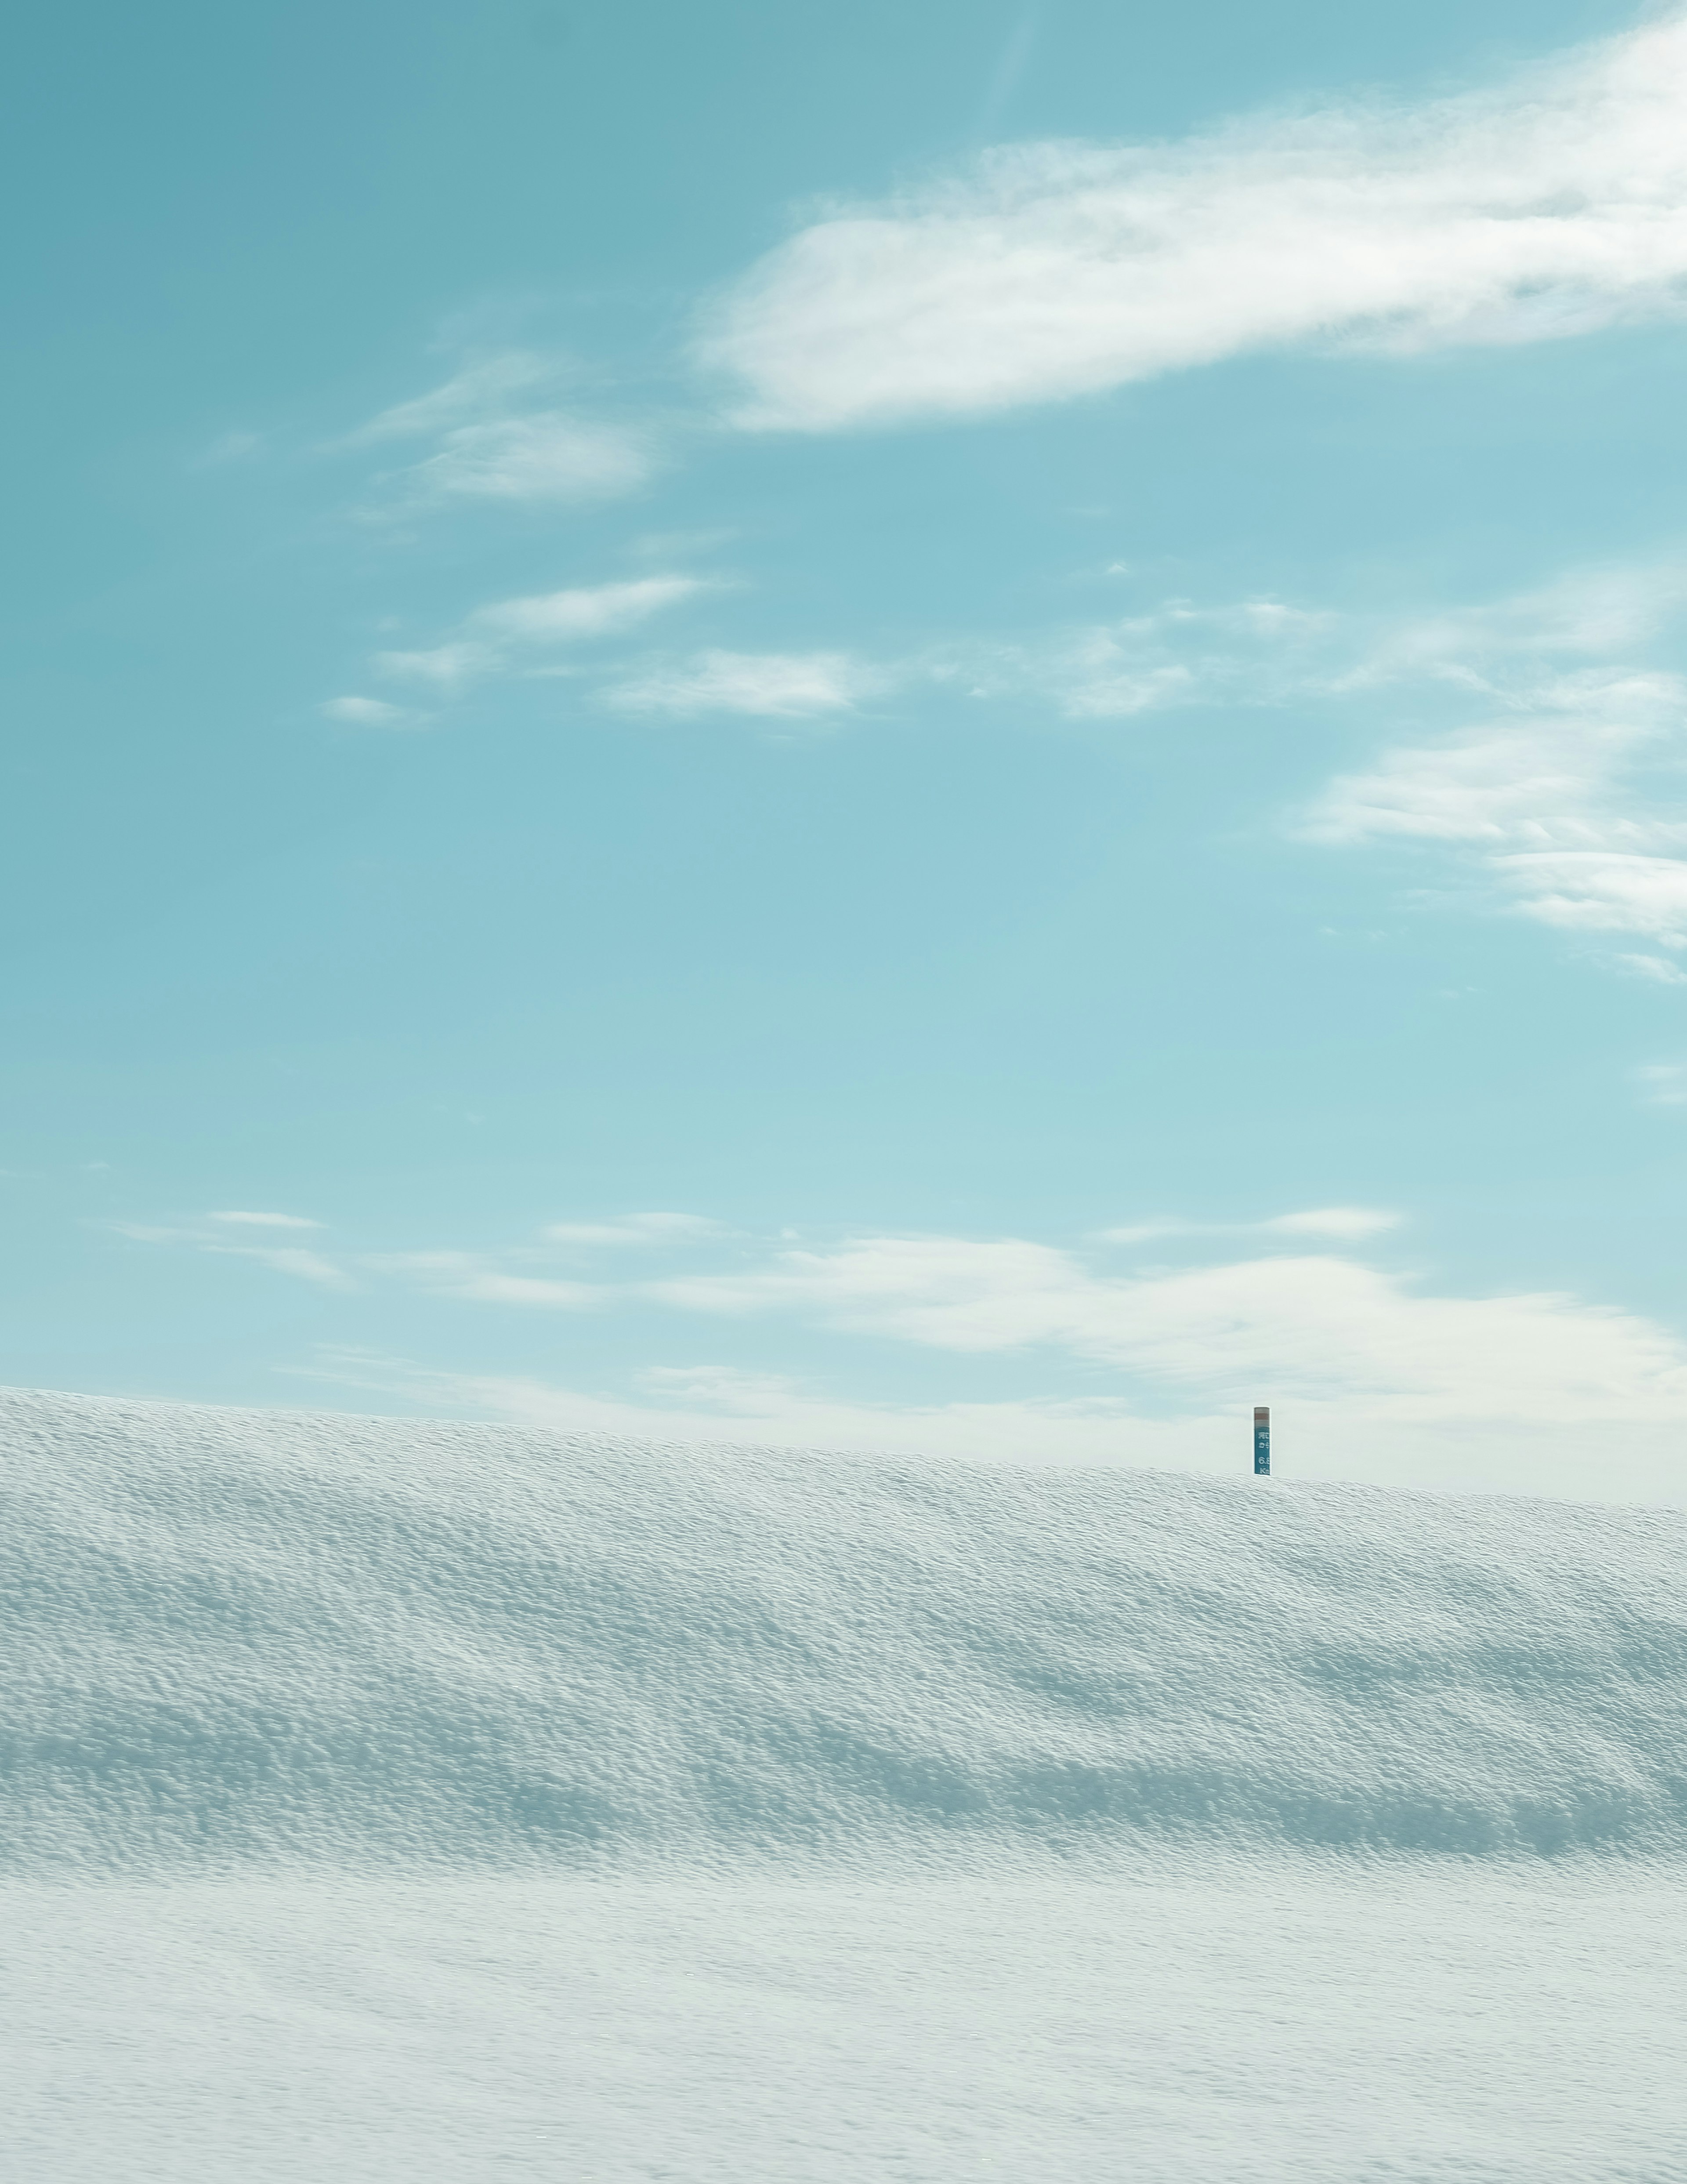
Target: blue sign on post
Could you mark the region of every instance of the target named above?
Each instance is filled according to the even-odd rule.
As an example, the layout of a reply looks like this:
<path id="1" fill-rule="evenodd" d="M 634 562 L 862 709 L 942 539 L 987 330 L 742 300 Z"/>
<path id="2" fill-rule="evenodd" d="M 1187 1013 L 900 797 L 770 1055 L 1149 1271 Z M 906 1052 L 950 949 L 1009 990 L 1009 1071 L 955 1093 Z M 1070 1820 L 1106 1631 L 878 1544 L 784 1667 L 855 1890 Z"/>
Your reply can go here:
<path id="1" fill-rule="evenodd" d="M 1271 1468 L 1269 1408 L 1264 1406 L 1256 1406 L 1254 1411 L 1254 1472 L 1256 1476 L 1269 1476 Z"/>

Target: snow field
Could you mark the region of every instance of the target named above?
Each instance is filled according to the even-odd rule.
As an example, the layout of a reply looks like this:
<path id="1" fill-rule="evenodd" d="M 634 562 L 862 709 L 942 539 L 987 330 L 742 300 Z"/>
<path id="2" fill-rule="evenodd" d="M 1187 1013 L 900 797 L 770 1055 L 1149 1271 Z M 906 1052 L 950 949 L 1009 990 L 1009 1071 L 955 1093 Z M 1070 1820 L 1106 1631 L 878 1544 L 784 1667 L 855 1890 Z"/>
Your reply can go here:
<path id="1" fill-rule="evenodd" d="M 39 2184 L 1686 2184 L 1687 1514 L 1181 1477 L 637 1446 L 470 1426 L 213 1411 L 0 1393 L 0 2173 Z"/>
<path id="2" fill-rule="evenodd" d="M 1396 1857 L 1385 1874 L 1286 1854 L 1272 1864 L 1041 1874 L 1002 1869 L 873 1880 L 817 1874 L 281 1881 L 2 1886 L 0 2164 L 31 2184 L 1679 2184 L 1687 2175 L 1680 2026 L 1687 2019 L 1687 1886 L 1679 1873 Z"/>

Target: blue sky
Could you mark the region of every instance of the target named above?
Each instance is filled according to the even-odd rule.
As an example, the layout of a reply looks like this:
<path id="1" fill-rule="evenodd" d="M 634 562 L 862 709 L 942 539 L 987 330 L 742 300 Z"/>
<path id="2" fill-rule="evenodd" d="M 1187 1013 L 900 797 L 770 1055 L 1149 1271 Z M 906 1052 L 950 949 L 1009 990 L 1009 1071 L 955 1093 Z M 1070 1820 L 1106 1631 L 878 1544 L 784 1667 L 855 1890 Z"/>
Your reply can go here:
<path id="1" fill-rule="evenodd" d="M 1687 1485 L 1687 1280 L 1679 1245 L 1687 1092 L 1687 543 L 1681 511 L 1687 234 L 1687 17 L 1608 6 L 861 8 L 503 5 L 38 12 L 24 30 L 3 137 L 15 222 L 0 1202 L 8 1227 L 3 1377 L 91 1392 L 497 1417 L 666 1436 L 1244 1468 L 1251 1403 L 1272 1402 L 1282 1462 L 1300 1474 L 1679 1500 Z"/>

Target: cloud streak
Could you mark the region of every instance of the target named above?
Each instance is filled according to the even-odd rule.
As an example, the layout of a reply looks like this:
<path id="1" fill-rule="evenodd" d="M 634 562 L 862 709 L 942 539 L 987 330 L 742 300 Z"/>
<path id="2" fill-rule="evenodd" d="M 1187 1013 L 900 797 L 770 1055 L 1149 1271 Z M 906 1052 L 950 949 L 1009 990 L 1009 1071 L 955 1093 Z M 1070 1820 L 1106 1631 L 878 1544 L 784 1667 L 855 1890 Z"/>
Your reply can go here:
<path id="1" fill-rule="evenodd" d="M 509 504 L 584 502 L 625 496 L 642 488 L 659 466 L 655 443 L 648 429 L 585 416 L 550 400 L 562 373 L 558 363 L 528 351 L 511 351 L 481 359 L 429 393 L 388 408 L 352 434 L 343 444 L 352 448 L 418 441 L 431 442 L 431 450 L 384 481 L 397 489 L 400 504 L 411 511 L 431 505 L 479 501 Z"/>
<path id="2" fill-rule="evenodd" d="M 191 1225 L 163 1226 L 123 1222 L 109 1223 L 114 1232 L 137 1243 L 189 1248 L 216 1257 L 243 1259 L 315 1286 L 346 1292 L 358 1286 L 345 1268 L 318 1251 L 299 1245 L 236 1243 L 227 1240 L 230 1229 L 271 1234 L 315 1230 L 321 1224 L 299 1217 L 272 1213 L 231 1212 L 207 1214 L 204 1221 L 219 1224 L 215 1228 Z"/>
<path id="3" fill-rule="evenodd" d="M 716 300 L 697 343 L 700 361 L 743 387 L 734 421 L 748 429 L 821 431 L 972 414 L 1083 395 L 1244 353 L 1311 343 L 1404 351 L 1554 338 L 1680 311 L 1687 275 L 1687 23 L 1679 14 L 1526 71 L 1499 89 L 1413 106 L 1360 105 L 1241 122 L 1175 143 L 1129 148 L 1036 142 L 989 153 L 970 170 L 884 203 L 839 208 L 795 233 Z"/>
<path id="4" fill-rule="evenodd" d="M 537 1242 L 495 1254 L 432 1250 L 364 1260 L 365 1269 L 432 1292 L 487 1304 L 573 1312 L 646 1311 L 651 1306 L 719 1329 L 773 1320 L 961 1357 L 1041 1357 L 1038 1378 L 1076 1369 L 1091 1396 L 1097 1368 L 1111 1377 L 1102 1406 L 1181 1413 L 1236 1407 L 1267 1387 L 1285 1400 L 1402 1424 L 1599 1420 L 1687 1424 L 1687 1348 L 1668 1330 L 1637 1315 L 1544 1291 L 1473 1298 L 1428 1293 L 1411 1277 L 1354 1255 L 1399 1220 L 1372 1207 L 1325 1205 L 1227 1228 L 1161 1220 L 1102 1234 L 1100 1244 L 1162 1236 L 1246 1238 L 1240 1256 L 1201 1251 L 1195 1263 L 1122 1273 L 1095 1252 L 1022 1238 L 875 1234 L 819 1248 L 751 1240 L 670 1216 L 553 1226 Z M 714 1262 L 593 1283 L 558 1277 L 558 1251 L 636 1243 L 707 1247 Z M 1661 1070 L 1640 1080 L 1647 1097 L 1673 1099 L 1680 1072 Z M 743 1390 L 728 1379 L 716 1381 L 739 1404 Z"/>
<path id="5" fill-rule="evenodd" d="M 886 690 L 893 680 L 890 671 L 844 652 L 748 653 L 711 649 L 682 662 L 655 663 L 637 676 L 610 687 L 604 694 L 606 702 L 621 711 L 682 717 L 720 712 L 781 721 L 809 720 L 853 711 L 862 700 Z"/>
<path id="6" fill-rule="evenodd" d="M 547 652 L 622 633 L 710 588 L 701 578 L 667 574 L 509 599 L 475 610 L 442 644 L 422 649 L 384 651 L 375 655 L 372 664 L 376 673 L 448 694 L 492 675 L 533 669 Z M 355 718 L 343 710 L 350 703 L 363 707 L 377 701 L 342 699 L 336 717 Z"/>
<path id="7" fill-rule="evenodd" d="M 1161 1384 L 1240 1404 L 1252 1388 L 1417 1422 L 1629 1417 L 1687 1422 L 1687 1351 L 1668 1331 L 1640 1318 L 1551 1293 L 1474 1298 L 1425 1295 L 1405 1279 L 1345 1256 L 1294 1251 L 1132 1278 L 1099 1275 L 1072 1252 L 1014 1238 L 989 1242 L 942 1236 L 860 1238 L 830 1251 L 788 1251 L 752 1272 L 680 1278 L 655 1291 L 677 1309 L 727 1318 L 778 1312 L 833 1329 L 960 1353 L 1007 1353 L 1042 1346 Z"/>
<path id="8" fill-rule="evenodd" d="M 1506 690 L 1488 689 L 1489 718 L 1450 736 L 1387 749 L 1369 769 L 1334 778 L 1303 817 L 1305 838 L 1336 845 L 1409 838 L 1475 855 L 1497 896 L 1517 914 L 1561 930 L 1594 935 L 1629 935 L 1676 950 L 1687 945 L 1687 811 L 1656 775 L 1671 770 L 1687 720 L 1687 682 L 1671 673 L 1616 670 L 1546 677 Z M 1618 968 L 1673 983 L 1662 960 L 1623 956 Z"/>

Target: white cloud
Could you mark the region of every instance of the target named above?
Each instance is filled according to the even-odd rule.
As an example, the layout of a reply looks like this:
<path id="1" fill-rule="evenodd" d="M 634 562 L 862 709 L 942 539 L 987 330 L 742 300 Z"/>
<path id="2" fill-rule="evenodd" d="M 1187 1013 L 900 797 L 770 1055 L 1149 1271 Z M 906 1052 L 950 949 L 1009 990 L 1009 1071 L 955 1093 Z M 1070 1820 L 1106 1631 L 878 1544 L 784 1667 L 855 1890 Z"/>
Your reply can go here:
<path id="1" fill-rule="evenodd" d="M 319 1252 L 298 1245 L 235 1243 L 225 1240 L 229 1230 L 256 1229 L 261 1233 L 312 1231 L 322 1224 L 300 1217 L 262 1212 L 228 1211 L 207 1214 L 203 1220 L 218 1226 L 153 1225 L 120 1221 L 109 1224 L 115 1232 L 140 1243 L 189 1248 L 212 1256 L 248 1260 L 296 1279 L 339 1290 L 353 1290 L 358 1284 L 344 1268 Z"/>
<path id="2" fill-rule="evenodd" d="M 1486 687 L 1473 662 L 1556 661 L 1566 655 L 1595 660 L 1642 645 L 1678 620 L 1687 600 L 1687 563 L 1668 554 L 1651 563 L 1573 569 L 1539 588 L 1430 615 L 1412 615 L 1373 634 L 1367 651 L 1337 687 L 1364 688 L 1417 674 L 1438 675 L 1474 688 Z"/>
<path id="3" fill-rule="evenodd" d="M 279 1273 L 321 1286 L 341 1290 L 354 1290 L 356 1284 L 345 1270 L 317 1252 L 295 1247 L 237 1246 L 205 1242 L 201 1248 L 217 1256 L 238 1257 L 255 1261 Z"/>
<path id="4" fill-rule="evenodd" d="M 492 647 L 459 641 L 424 649 L 382 651 L 375 655 L 371 664 L 376 673 L 386 677 L 430 684 L 446 694 L 479 677 L 493 671 L 499 664 L 499 655 Z"/>
<path id="5" fill-rule="evenodd" d="M 1356 1240 L 1389 1230 L 1399 1224 L 1400 1217 L 1392 1211 L 1354 1206 L 1339 1206 L 1294 1212 L 1278 1217 L 1263 1224 L 1267 1229 L 1289 1234 L 1325 1237 L 1342 1240 Z"/>
<path id="6" fill-rule="evenodd" d="M 475 1301 L 549 1310 L 576 1311 L 592 1308 L 604 1300 L 604 1291 L 589 1284 L 514 1272 L 479 1255 L 448 1249 L 373 1255 L 363 1262 L 371 1270 L 406 1279 L 431 1293 Z"/>
<path id="7" fill-rule="evenodd" d="M 591 1308 L 600 1301 L 599 1292 L 587 1284 L 485 1270 L 467 1272 L 459 1282 L 441 1284 L 448 1293 L 476 1301 L 513 1304 L 531 1308 L 575 1311 Z"/>
<path id="8" fill-rule="evenodd" d="M 1570 850 L 1613 846 L 1617 836 L 1629 847 L 1687 837 L 1687 825 L 1612 807 L 1612 799 L 1630 760 L 1682 718 L 1687 691 L 1676 677 L 1619 671 L 1607 677 L 1567 677 L 1518 693 L 1512 701 L 1519 711 L 1428 744 L 1397 747 L 1367 772 L 1337 778 L 1306 818 L 1306 832 L 1313 838 L 1349 843 L 1392 834 L 1500 845 Z"/>
<path id="9" fill-rule="evenodd" d="M 1125 1279 L 1095 1275 L 1072 1254 L 1021 1240 L 881 1237 L 859 1240 L 831 1252 L 789 1251 L 753 1273 L 683 1278 L 654 1285 L 652 1293 L 680 1309 L 727 1318 L 777 1311 L 833 1328 L 954 1351 L 1000 1353 L 1044 1345 L 1233 1406 L 1259 1390 L 1398 1422 L 1634 1419 L 1687 1424 L 1687 1346 L 1644 1318 L 1552 1293 L 1474 1298 L 1424 1295 L 1405 1279 L 1337 1256 L 1269 1256 Z"/>
<path id="10" fill-rule="evenodd" d="M 1669 948 L 1687 948 L 1687 862 L 1674 859 L 1587 850 L 1518 853 L 1495 860 L 1494 868 L 1500 881 L 1516 895 L 1518 910 L 1536 920 L 1566 929 L 1640 934 Z"/>
<path id="11" fill-rule="evenodd" d="M 432 436 L 445 429 L 506 408 L 513 398 L 556 380 L 557 366 L 533 352 L 511 350 L 493 354 L 464 368 L 446 382 L 426 394 L 385 410 L 349 437 L 352 445 Z"/>
<path id="12" fill-rule="evenodd" d="M 1072 627 L 1029 642 L 988 642 L 955 647 L 949 658 L 926 663 L 938 680 L 958 682 L 975 698 L 1027 697 L 1055 705 L 1068 719 L 1122 719 L 1193 704 L 1276 705 L 1314 689 L 1322 694 L 1350 670 L 1361 633 L 1332 614 L 1306 610 L 1274 599 L 1260 597 L 1205 607 L 1181 597 L 1165 599 L 1151 610 L 1100 623 Z"/>
<path id="13" fill-rule="evenodd" d="M 326 717 L 355 726 L 387 727 L 409 724 L 417 717 L 407 710 L 382 700 L 348 694 L 324 702 L 319 709 Z"/>
<path id="14" fill-rule="evenodd" d="M 654 452 L 647 435 L 627 427 L 548 413 L 455 427 L 442 435 L 437 451 L 404 473 L 412 493 L 426 500 L 486 499 L 507 502 L 572 502 L 620 497 L 642 486 L 655 471 Z"/>
<path id="15" fill-rule="evenodd" d="M 715 305 L 699 343 L 700 357 L 745 387 L 737 421 L 749 427 L 823 430 L 1075 396 L 1251 350 L 1317 341 L 1411 348 L 1551 338 L 1680 310 L 1687 269 L 1687 23 L 1677 15 L 1526 71 L 1499 90 L 1409 107 L 1364 104 L 1235 124 L 1178 143 L 1129 148 L 1037 142 L 991 153 L 969 171 L 881 204 L 841 208 L 805 228 L 751 270 Z"/>
<path id="16" fill-rule="evenodd" d="M 654 666 L 641 676 L 611 688 L 605 694 L 610 702 L 625 710 L 688 716 L 708 712 L 726 712 L 775 719 L 804 719 L 852 710 L 860 701 L 885 689 L 890 679 L 885 671 L 844 653 L 752 654 L 710 649 L 684 663 Z"/>
<path id="17" fill-rule="evenodd" d="M 1379 1234 L 1400 1225 L 1400 1214 L 1386 1209 L 1352 1206 L 1341 1206 L 1294 1212 L 1254 1223 L 1200 1223 L 1171 1215 L 1097 1232 L 1095 1241 L 1127 1245 L 1171 1238 L 1278 1234 L 1291 1236 L 1322 1236 L 1350 1241 Z"/>
<path id="18" fill-rule="evenodd" d="M 665 1243 L 699 1240 L 720 1234 L 721 1224 L 705 1217 L 677 1212 L 655 1212 L 629 1215 L 610 1222 L 552 1223 L 542 1232 L 547 1241 L 562 1245 L 588 1247 L 653 1246 Z"/>
<path id="19" fill-rule="evenodd" d="M 1471 670 L 1463 681 L 1481 693 L 1490 717 L 1456 734 L 1388 751 L 1367 771 L 1335 778 L 1305 816 L 1300 830 L 1306 838 L 1346 844 L 1386 838 L 1411 838 L 1476 850 L 1499 894 L 1519 914 L 1567 931 L 1635 934 L 1669 948 L 1687 946 L 1687 862 L 1671 852 L 1687 845 L 1687 811 L 1664 800 L 1641 769 L 1668 761 L 1687 723 L 1687 684 L 1674 675 L 1615 666 L 1605 670 L 1495 682 Z M 1651 958 L 1622 957 L 1621 968 L 1656 978 L 1668 973 L 1638 970 Z"/>
<path id="20" fill-rule="evenodd" d="M 688 1216 L 560 1224 L 542 1240 L 495 1256 L 448 1251 L 402 1254 L 365 1264 L 438 1295 L 509 1308 L 573 1312 L 659 1307 L 745 1340 L 744 1329 L 773 1318 L 835 1336 L 834 1372 L 850 1379 L 853 1339 L 896 1342 L 929 1354 L 937 1399 L 882 1402 L 810 1386 L 751 1358 L 652 1364 L 617 1390 L 557 1387 L 521 1374 L 450 1373 L 341 1351 L 323 1364 L 324 1376 L 441 1404 L 580 1431 L 794 1446 L 905 1450 L 992 1459 L 1244 1468 L 1248 1409 L 1268 1401 L 1297 1474 L 1649 1498 L 1687 1496 L 1687 1343 L 1643 1315 L 1556 1292 L 1452 1296 L 1308 1240 L 1356 1246 L 1390 1223 L 1379 1209 L 1337 1205 L 1237 1226 L 1248 1235 L 1288 1245 L 1120 1277 L 1081 1252 L 1015 1237 L 867 1236 L 824 1250 L 730 1240 L 733 1266 L 604 1285 L 560 1280 L 546 1269 L 546 1254 L 585 1244 L 703 1241 Z M 1660 1062 L 1637 1074 L 1640 1096 L 1672 1107 L 1686 1104 L 1687 1069 Z M 985 1357 L 995 1386 L 1009 1360 L 1035 1394 L 975 1396 Z"/>
<path id="21" fill-rule="evenodd" d="M 658 466 L 654 443 L 643 429 L 580 415 L 543 399 L 565 376 L 562 363 L 526 351 L 509 351 L 482 359 L 425 396 L 388 408 L 347 438 L 348 448 L 417 439 L 432 441 L 434 451 L 389 479 L 406 508 L 465 500 L 515 503 L 573 502 L 622 496 L 643 486 Z"/>
<path id="22" fill-rule="evenodd" d="M 316 1220 L 275 1212 L 231 1210 L 210 1212 L 206 1217 L 220 1223 L 276 1229 L 312 1230 L 320 1228 L 323 1225 Z"/>
<path id="23" fill-rule="evenodd" d="M 469 619 L 468 627 L 506 642 L 543 644 L 571 643 L 618 632 L 642 623 L 654 614 L 709 588 L 702 579 L 669 574 L 512 599 L 478 609 Z"/>
<path id="24" fill-rule="evenodd" d="M 1687 972 L 1678 965 L 1663 958 L 1633 953 L 1617 953 L 1610 959 L 1613 967 L 1624 975 L 1651 983 L 1675 985 L 1687 984 Z"/>
<path id="25" fill-rule="evenodd" d="M 922 1263 L 894 1254 L 894 1279 L 884 1280 L 884 1239 L 832 1256 L 880 1256 L 877 1274 L 850 1264 L 829 1285 L 860 1315 L 848 1323 L 901 1339 L 970 1351 L 1056 1339 L 1138 1375 L 1133 1391 L 1066 1398 L 877 1402 L 830 1394 L 778 1374 L 715 1362 L 647 1369 L 631 1396 L 554 1385 L 528 1376 L 448 1373 L 351 1351 L 326 1352 L 310 1376 L 560 1431 L 751 1446 L 908 1451 L 983 1462 L 1156 1465 L 1238 1474 L 1248 1469 L 1250 1407 L 1272 1402 L 1278 1471 L 1289 1476 L 1644 1502 L 1686 1500 L 1687 1347 L 1645 1318 L 1551 1294 L 1473 1299 L 1428 1296 L 1344 1259 L 1253 1261 L 1133 1284 L 1097 1284 L 1055 1254 L 1015 1260 L 1001 1248 L 923 1239 Z M 826 1262 L 813 1261 L 784 1295 L 764 1290 L 755 1308 L 791 1308 L 825 1321 Z M 967 1322 L 983 1295 L 991 1299 L 996 1323 L 987 1330 L 940 1317 L 950 1306 Z M 1144 1384 L 1159 1379 L 1185 1401 L 1169 1411 Z M 984 1269 L 965 1267 L 968 1248 L 989 1255 Z M 1064 1301 L 1051 1323 L 1050 1295 Z"/>
<path id="26" fill-rule="evenodd" d="M 444 644 L 426 649 L 381 652 L 371 662 L 377 674 L 428 684 L 447 694 L 493 674 L 520 671 L 521 663 L 551 649 L 610 636 L 636 627 L 656 614 L 710 588 L 704 580 L 674 573 L 515 598 L 476 609 Z"/>

